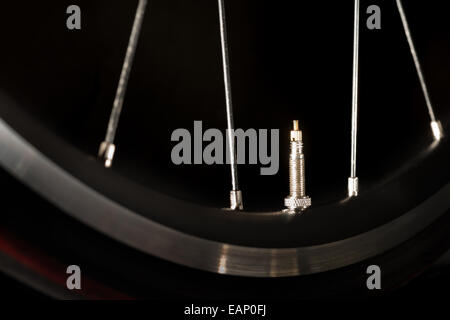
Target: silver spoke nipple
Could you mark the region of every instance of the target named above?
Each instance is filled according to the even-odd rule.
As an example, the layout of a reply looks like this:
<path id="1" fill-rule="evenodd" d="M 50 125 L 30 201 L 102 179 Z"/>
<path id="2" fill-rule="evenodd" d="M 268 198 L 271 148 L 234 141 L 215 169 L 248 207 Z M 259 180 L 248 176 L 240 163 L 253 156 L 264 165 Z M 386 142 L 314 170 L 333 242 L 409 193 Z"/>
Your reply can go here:
<path id="1" fill-rule="evenodd" d="M 114 144 L 105 141 L 101 143 L 99 150 L 98 157 L 103 161 L 106 168 L 110 168 L 112 165 L 113 160 L 116 148 Z"/>
<path id="2" fill-rule="evenodd" d="M 436 141 L 440 141 L 444 136 L 444 133 L 442 125 L 440 121 L 432 121 L 431 124 L 432 131 L 435 139 Z"/>
<path id="3" fill-rule="evenodd" d="M 303 152 L 303 143 L 302 132 L 299 128 L 299 123 L 296 119 L 293 124 L 293 129 L 290 135 L 290 151 L 289 170 L 290 194 L 284 201 L 286 208 L 285 212 L 292 214 L 300 213 L 310 207 L 312 203 L 310 197 L 306 196 L 305 181 L 305 160 Z"/>
<path id="4" fill-rule="evenodd" d="M 243 210 L 243 203 L 242 192 L 239 190 L 235 191 L 231 191 L 230 194 L 230 209 L 233 210 Z"/>
<path id="5" fill-rule="evenodd" d="M 359 194 L 359 181 L 357 177 L 350 177 L 348 180 L 348 195 L 350 198 L 353 197 L 357 197 Z"/>

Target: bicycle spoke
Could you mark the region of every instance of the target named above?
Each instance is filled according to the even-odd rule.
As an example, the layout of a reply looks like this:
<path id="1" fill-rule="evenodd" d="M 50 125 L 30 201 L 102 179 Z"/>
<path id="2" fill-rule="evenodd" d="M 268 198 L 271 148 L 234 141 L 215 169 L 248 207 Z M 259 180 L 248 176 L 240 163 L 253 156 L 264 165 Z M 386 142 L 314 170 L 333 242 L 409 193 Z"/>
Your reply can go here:
<path id="1" fill-rule="evenodd" d="M 114 102 L 110 117 L 107 131 L 105 139 L 101 144 L 99 151 L 99 156 L 104 162 L 106 167 L 111 167 L 116 147 L 114 142 L 123 105 L 130 74 L 134 59 L 140 33 L 145 13 L 145 9 L 147 4 L 147 0 L 139 0 L 138 6 L 135 17 L 134 22 L 127 49 Z"/>
<path id="2" fill-rule="evenodd" d="M 419 79 L 425 99 L 428 110 L 431 120 L 431 126 L 434 137 L 438 142 L 443 136 L 443 131 L 442 126 L 439 120 L 437 120 L 435 114 L 431 100 L 428 87 L 426 83 L 422 68 L 415 46 L 411 33 L 408 21 L 404 10 L 403 5 L 401 0 L 396 0 L 397 5 L 407 39 L 414 62 Z"/>
<path id="3" fill-rule="evenodd" d="M 242 193 L 239 189 L 237 163 L 237 159 L 233 132 L 234 132 L 233 106 L 232 101 L 231 80 L 227 37 L 226 18 L 225 7 L 224 0 L 218 0 L 220 27 L 221 42 L 223 66 L 223 70 L 226 102 L 227 124 L 228 145 L 230 157 L 230 162 L 232 181 L 232 189 L 230 193 L 230 208 L 233 210 L 242 210 L 243 206 Z"/>
<path id="4" fill-rule="evenodd" d="M 359 182 L 357 176 L 357 140 L 358 118 L 359 96 L 359 55 L 360 21 L 360 0 L 355 0 L 354 27 L 354 36 L 353 59 L 353 87 L 352 110 L 352 118 L 351 141 L 351 174 L 348 180 L 348 197 L 354 197 L 358 196 L 359 190 Z"/>

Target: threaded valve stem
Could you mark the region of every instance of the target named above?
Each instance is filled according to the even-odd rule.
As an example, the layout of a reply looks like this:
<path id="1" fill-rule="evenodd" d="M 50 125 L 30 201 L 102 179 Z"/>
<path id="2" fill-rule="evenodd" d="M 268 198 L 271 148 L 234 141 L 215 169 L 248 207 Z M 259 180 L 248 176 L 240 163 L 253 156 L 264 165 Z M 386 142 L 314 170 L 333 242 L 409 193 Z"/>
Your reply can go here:
<path id="1" fill-rule="evenodd" d="M 300 131 L 298 121 L 294 121 L 293 129 L 291 132 L 289 170 L 290 194 L 285 200 L 286 212 L 294 214 L 305 210 L 311 206 L 311 197 L 306 196 L 305 181 L 305 161 L 303 151 L 303 146 L 302 131 Z"/>

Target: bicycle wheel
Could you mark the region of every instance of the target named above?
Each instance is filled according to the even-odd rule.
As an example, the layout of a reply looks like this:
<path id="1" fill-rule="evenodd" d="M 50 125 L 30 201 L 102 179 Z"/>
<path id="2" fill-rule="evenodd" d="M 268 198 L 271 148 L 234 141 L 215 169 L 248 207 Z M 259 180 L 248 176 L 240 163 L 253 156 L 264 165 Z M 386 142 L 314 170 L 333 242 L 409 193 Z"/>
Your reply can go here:
<path id="1" fill-rule="evenodd" d="M 293 276 L 304 287 L 285 294 L 296 296 L 324 296 L 338 291 L 364 290 L 366 273 L 360 269 L 371 264 L 381 264 L 391 287 L 395 287 L 448 249 L 448 213 L 450 205 L 449 139 L 434 141 L 421 87 L 395 2 L 383 2 L 382 30 L 370 30 L 361 25 L 358 155 L 360 190 L 358 197 L 348 198 L 346 192 L 350 154 L 352 37 L 353 4 L 332 4 L 328 11 L 316 3 L 275 7 L 270 2 L 228 1 L 226 8 L 235 122 L 236 128 L 279 129 L 279 170 L 273 175 L 260 175 L 263 164 L 238 166 L 245 210 L 229 211 L 227 198 L 230 188 L 228 165 L 176 165 L 170 157 L 175 144 L 170 137 L 178 127 L 193 133 L 196 121 L 202 121 L 203 132 L 214 127 L 225 133 L 226 121 L 221 43 L 217 3 L 209 1 L 153 1 L 147 6 L 115 141 L 117 148 L 112 167 L 107 169 L 95 156 L 103 137 L 138 3 L 81 2 L 82 30 L 68 30 L 63 22 L 66 4 L 31 4 L 29 12 L 21 13 L 19 4 L 3 4 L 10 16 L 2 18 L 2 31 L 19 18 L 25 23 L 13 33 L 2 35 L 10 50 L 2 52 L 3 69 L 0 79 L 0 162 L 4 169 L 52 205 L 46 213 L 22 209 L 18 219 L 6 219 L 20 235 L 66 261 L 70 252 L 93 269 L 105 271 L 111 263 L 119 281 L 104 280 L 118 291 L 146 296 L 145 284 L 140 283 L 145 268 L 161 275 L 161 288 L 181 269 L 191 277 L 179 281 L 203 283 L 197 294 L 208 296 L 210 280 L 228 288 L 219 294 L 237 295 L 224 281 L 254 286 L 244 293 L 265 295 L 257 290 L 269 284 L 284 289 Z M 409 4 L 406 9 L 417 47 L 444 133 L 448 125 L 446 82 L 450 74 L 448 29 L 438 17 L 443 14 L 442 8 Z M 289 133 L 293 119 L 299 119 L 304 134 L 307 190 L 313 200 L 313 206 L 301 214 L 286 214 L 283 200 L 288 192 Z M 64 234 L 69 231 L 93 242 L 80 241 Z M 305 12 L 321 12 L 321 22 Z M 117 261 L 121 255 L 139 263 Z M 58 248 L 51 247 L 56 238 L 61 242 Z M 41 230 L 30 230 L 30 221 Z M 425 251 L 431 259 L 420 260 Z M 337 275 L 340 281 L 328 282 Z M 279 278 L 276 283 L 264 278 Z M 34 199 L 32 193 L 19 191 Z M 350 278 L 352 284 L 343 285 Z"/>

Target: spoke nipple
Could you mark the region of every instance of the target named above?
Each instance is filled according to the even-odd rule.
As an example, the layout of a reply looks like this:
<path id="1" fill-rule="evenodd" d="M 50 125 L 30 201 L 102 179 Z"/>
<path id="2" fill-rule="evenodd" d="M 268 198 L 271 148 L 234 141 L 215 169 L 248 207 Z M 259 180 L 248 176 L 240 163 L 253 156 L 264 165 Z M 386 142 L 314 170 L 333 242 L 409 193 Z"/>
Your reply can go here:
<path id="1" fill-rule="evenodd" d="M 359 194 L 359 181 L 357 177 L 352 177 L 348 179 L 348 197 L 352 198 L 353 197 L 357 197 Z"/>
<path id="2" fill-rule="evenodd" d="M 432 121 L 431 124 L 432 131 L 435 139 L 436 141 L 440 141 L 443 138 L 444 134 L 443 128 L 441 122 L 439 121 Z"/>
<path id="3" fill-rule="evenodd" d="M 242 192 L 239 190 L 234 191 L 234 190 L 230 192 L 230 209 L 236 211 L 244 210 L 243 209 L 243 203 Z"/>
<path id="4" fill-rule="evenodd" d="M 293 129 L 290 135 L 291 147 L 289 165 L 290 195 L 285 198 L 284 203 L 287 209 L 283 211 L 292 214 L 300 213 L 310 207 L 312 203 L 310 197 L 306 196 L 305 181 L 305 161 L 303 151 L 302 131 L 299 128 L 299 123 L 296 119 L 293 123 Z"/>
<path id="5" fill-rule="evenodd" d="M 106 168 L 110 168 L 112 165 L 113 160 L 116 148 L 114 144 L 105 141 L 101 143 L 99 150 L 98 157 L 103 161 Z"/>

